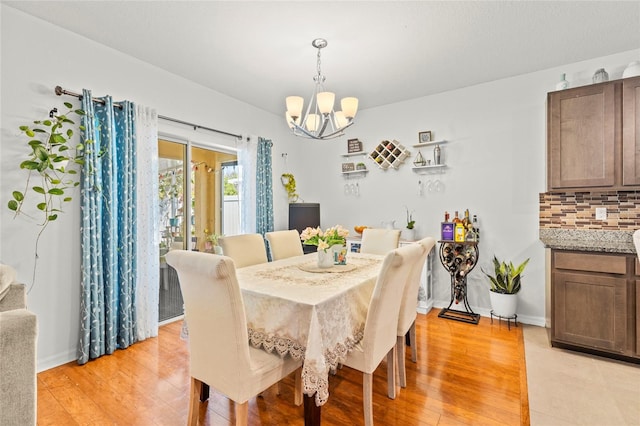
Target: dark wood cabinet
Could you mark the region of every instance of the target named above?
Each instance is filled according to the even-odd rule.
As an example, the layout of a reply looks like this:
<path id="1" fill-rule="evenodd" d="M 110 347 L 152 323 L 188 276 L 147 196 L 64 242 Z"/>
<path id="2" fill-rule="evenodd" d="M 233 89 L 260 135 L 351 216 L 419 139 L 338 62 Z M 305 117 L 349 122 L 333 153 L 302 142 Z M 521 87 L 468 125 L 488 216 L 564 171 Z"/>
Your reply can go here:
<path id="1" fill-rule="evenodd" d="M 640 189 L 640 77 L 619 80 L 548 93 L 547 98 L 547 186 L 549 191 L 566 190 L 631 190 Z"/>
<path id="2" fill-rule="evenodd" d="M 630 254 L 614 254 L 552 250 L 552 327 L 551 340 L 553 346 L 566 347 L 624 359 L 640 359 L 640 337 L 636 332 L 640 324 L 640 317 L 636 315 L 636 307 L 640 303 L 639 296 L 640 276 L 636 276 L 637 256 Z"/>
<path id="3" fill-rule="evenodd" d="M 622 86 L 623 106 L 623 114 L 622 118 L 623 128 L 623 186 L 640 186 L 640 76 L 623 80 Z"/>

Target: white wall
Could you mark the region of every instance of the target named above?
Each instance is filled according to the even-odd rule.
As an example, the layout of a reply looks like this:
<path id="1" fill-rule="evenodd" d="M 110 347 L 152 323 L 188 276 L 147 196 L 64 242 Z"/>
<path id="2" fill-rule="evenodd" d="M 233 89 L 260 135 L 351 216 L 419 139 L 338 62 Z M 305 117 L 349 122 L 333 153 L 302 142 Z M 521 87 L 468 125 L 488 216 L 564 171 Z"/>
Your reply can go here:
<path id="1" fill-rule="evenodd" d="M 404 205 L 414 211 L 419 236 L 439 235 L 439 225 L 445 211 L 470 209 L 472 214 L 478 214 L 482 230 L 481 265 L 486 268 L 493 254 L 516 261 L 531 257 L 520 296 L 519 320 L 544 325 L 544 248 L 538 240 L 538 193 L 545 191 L 545 97 L 564 71 L 573 86 L 588 84 L 595 69 L 605 66 L 612 79 L 619 78 L 626 64 L 640 56 L 637 50 L 360 112 L 346 138 L 322 142 L 290 137 L 281 117 L 266 113 L 0 4 L 1 75 L 0 80 L 0 261 L 17 267 L 19 280 L 31 284 L 36 226 L 21 218 L 14 219 L 6 207 L 11 191 L 22 186 L 26 175 L 16 167 L 25 153 L 16 128 L 46 114 L 50 109 L 74 98 L 59 98 L 52 93 L 56 84 L 74 92 L 88 87 L 96 97 L 107 94 L 157 108 L 160 114 L 236 133 L 259 135 L 273 139 L 275 227 L 283 230 L 287 225 L 287 198 L 278 177 L 286 170 L 297 177 L 298 191 L 306 202 L 320 202 L 323 227 L 338 223 L 352 228 L 355 224 L 379 225 L 382 220 L 404 221 Z M 41 242 L 36 282 L 27 302 L 39 318 L 38 367 L 40 371 L 75 359 L 78 339 L 80 283 L 79 206 L 75 203 L 46 231 Z M 359 138 L 369 151 L 383 139 L 396 139 L 409 148 L 412 155 L 399 170 L 380 171 L 371 160 L 364 160 L 370 171 L 360 182 L 361 197 L 345 196 L 340 168 L 347 138 Z M 411 169 L 418 131 L 433 130 L 435 138 L 451 141 L 442 147 L 447 168 L 442 174 L 432 176 L 416 175 Z M 161 122 L 162 133 L 210 145 L 234 147 L 234 140 Z M 475 310 L 487 314 L 489 306 L 486 284 L 477 268 L 469 277 L 469 299 Z M 442 267 L 436 264 L 435 292 L 438 306 L 449 303 L 449 280 Z M 438 177 L 446 187 L 442 193 L 417 196 L 417 182 Z M 282 154 L 287 153 L 286 167 Z"/>
<path id="2" fill-rule="evenodd" d="M 523 279 L 523 288 L 519 295 L 519 321 L 544 326 L 545 308 L 545 262 L 544 247 L 538 239 L 538 209 L 540 192 L 545 192 L 546 147 L 546 92 L 554 90 L 561 73 L 566 73 L 572 87 L 589 84 L 594 70 L 604 67 L 612 80 L 620 77 L 627 64 L 640 57 L 640 51 L 636 50 L 600 58 L 381 107 L 360 112 L 347 136 L 336 142 L 300 142 L 304 149 L 297 158 L 289 154 L 289 162 L 296 164 L 299 192 L 307 201 L 320 201 L 323 228 L 339 223 L 352 229 L 354 225 L 380 226 L 382 220 L 396 220 L 396 227 L 405 227 L 405 205 L 413 211 L 419 236 L 433 236 L 440 239 L 439 228 L 445 211 L 462 213 L 467 208 L 478 216 L 481 228 L 480 263 L 468 278 L 469 303 L 479 313 L 488 315 L 490 308 L 487 280 L 479 268 L 490 271 L 492 255 L 516 262 L 531 258 Z M 344 196 L 343 184 L 357 182 L 340 176 L 341 161 L 360 161 L 340 157 L 347 149 L 347 138 L 359 138 L 369 153 L 380 141 L 395 139 L 410 149 L 411 155 L 398 170 L 380 170 L 371 159 L 363 160 L 371 172 L 359 181 L 361 197 Z M 418 140 L 418 132 L 432 130 L 435 139 L 448 140 L 442 147 L 446 168 L 441 174 L 419 175 L 411 170 L 418 149 L 412 147 Z M 437 306 L 448 306 L 450 299 L 450 277 L 437 261 L 434 290 Z M 438 178 L 445 184 L 444 192 L 418 195 L 418 180 L 424 182 Z M 432 158 L 432 150 L 421 148 L 424 158 Z M 426 68 L 424 78 L 430 78 Z"/>
<path id="3" fill-rule="evenodd" d="M 15 219 L 6 206 L 12 191 L 23 187 L 26 173 L 17 167 L 26 153 L 23 139 L 19 136 L 18 127 L 45 117 L 53 106 L 60 108 L 65 101 L 78 104 L 77 98 L 57 97 L 52 90 L 57 85 L 78 93 L 84 88 L 91 89 L 94 96 L 112 95 L 115 100 L 125 99 L 156 108 L 159 114 L 235 133 L 259 135 L 275 140 L 274 157 L 280 158 L 279 150 L 283 150 L 293 138 L 278 117 L 210 90 L 37 19 L 4 5 L 0 5 L 1 32 L 0 191 L 0 261 L 16 267 L 20 282 L 32 283 L 35 238 L 38 228 L 32 222 L 21 217 Z M 42 370 L 76 359 L 76 349 L 79 337 L 80 260 L 79 231 L 80 219 L 77 192 L 74 203 L 44 232 L 40 245 L 35 285 L 28 296 L 29 308 L 37 314 L 39 323 L 38 354 L 38 369 Z M 235 147 L 235 139 L 201 131 L 194 132 L 189 128 L 160 121 L 160 129 L 163 133 L 209 145 Z M 286 204 L 278 203 L 276 210 L 276 226 L 286 227 Z M 284 195 L 278 178 L 275 182 L 277 198 Z M 274 164 L 274 176 L 280 176 L 280 161 Z"/>

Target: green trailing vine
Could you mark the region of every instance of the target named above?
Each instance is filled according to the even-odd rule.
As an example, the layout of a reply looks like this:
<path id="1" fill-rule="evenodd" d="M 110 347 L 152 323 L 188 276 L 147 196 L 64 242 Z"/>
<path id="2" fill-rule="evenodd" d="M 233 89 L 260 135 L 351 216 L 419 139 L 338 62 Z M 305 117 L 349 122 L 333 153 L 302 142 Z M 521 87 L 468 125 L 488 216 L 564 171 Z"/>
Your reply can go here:
<path id="1" fill-rule="evenodd" d="M 28 173 L 23 190 L 14 190 L 7 206 L 14 214 L 14 218 L 21 214 L 38 221 L 39 231 L 36 240 L 35 258 L 38 259 L 38 243 L 42 234 L 49 224 L 58 219 L 58 214 L 63 212 L 62 205 L 72 201 L 70 190 L 80 185 L 78 170 L 84 163 L 85 148 L 94 142 L 89 139 L 74 145 L 73 141 L 75 123 L 70 117 L 74 115 L 80 117 L 85 115 L 85 111 L 81 109 L 73 109 L 72 103 L 63 103 L 68 110 L 65 114 L 58 114 L 57 108 L 52 109 L 48 119 L 34 121 L 32 126 L 24 125 L 19 127 L 29 151 L 26 158 L 19 165 L 20 169 L 28 171 Z M 35 207 L 41 214 L 41 219 L 33 218 L 24 211 L 26 201 L 35 203 Z M 80 125 L 78 129 L 85 131 L 84 127 Z M 36 268 L 34 264 L 34 282 Z"/>
<path id="2" fill-rule="evenodd" d="M 286 173 L 281 175 L 281 180 L 284 187 L 287 192 L 288 198 L 290 202 L 296 202 L 300 196 L 296 192 L 296 184 L 295 177 L 290 173 Z"/>

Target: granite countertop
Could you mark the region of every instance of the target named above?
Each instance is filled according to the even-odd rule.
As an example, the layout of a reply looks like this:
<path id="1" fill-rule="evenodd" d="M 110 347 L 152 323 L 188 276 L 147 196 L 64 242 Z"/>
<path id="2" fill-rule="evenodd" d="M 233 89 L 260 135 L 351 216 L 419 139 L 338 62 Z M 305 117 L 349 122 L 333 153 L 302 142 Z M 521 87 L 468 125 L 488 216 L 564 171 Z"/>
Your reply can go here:
<path id="1" fill-rule="evenodd" d="M 570 229 L 548 228 L 541 228 L 539 231 L 539 239 L 544 243 L 547 248 L 566 250 L 618 253 L 626 253 L 637 254 L 633 240 L 633 230 L 586 230 Z"/>

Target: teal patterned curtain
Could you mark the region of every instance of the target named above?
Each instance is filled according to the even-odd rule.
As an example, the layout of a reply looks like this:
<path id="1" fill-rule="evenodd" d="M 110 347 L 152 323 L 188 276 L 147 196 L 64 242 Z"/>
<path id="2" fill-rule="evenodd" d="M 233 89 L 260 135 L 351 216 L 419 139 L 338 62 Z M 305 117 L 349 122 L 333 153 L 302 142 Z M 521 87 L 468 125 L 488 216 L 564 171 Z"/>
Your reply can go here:
<path id="1" fill-rule="evenodd" d="M 273 204 L 272 173 L 272 148 L 273 144 L 271 140 L 265 139 L 259 136 L 257 147 L 256 176 L 256 233 L 260 233 L 264 236 L 266 232 L 270 232 L 274 230 Z"/>
<path id="2" fill-rule="evenodd" d="M 86 113 L 83 124 L 85 128 L 85 139 L 92 139 L 93 143 L 87 145 L 84 165 L 82 171 L 81 197 L 82 227 L 81 231 L 82 261 L 81 322 L 78 363 L 83 364 L 104 354 L 111 354 L 118 348 L 125 348 L 136 341 L 135 283 L 136 279 L 136 184 L 135 117 L 133 103 L 126 101 L 118 103 L 123 107 L 114 109 L 111 97 L 100 98 L 105 104 L 95 104 L 89 90 L 83 90 L 82 107 Z"/>

